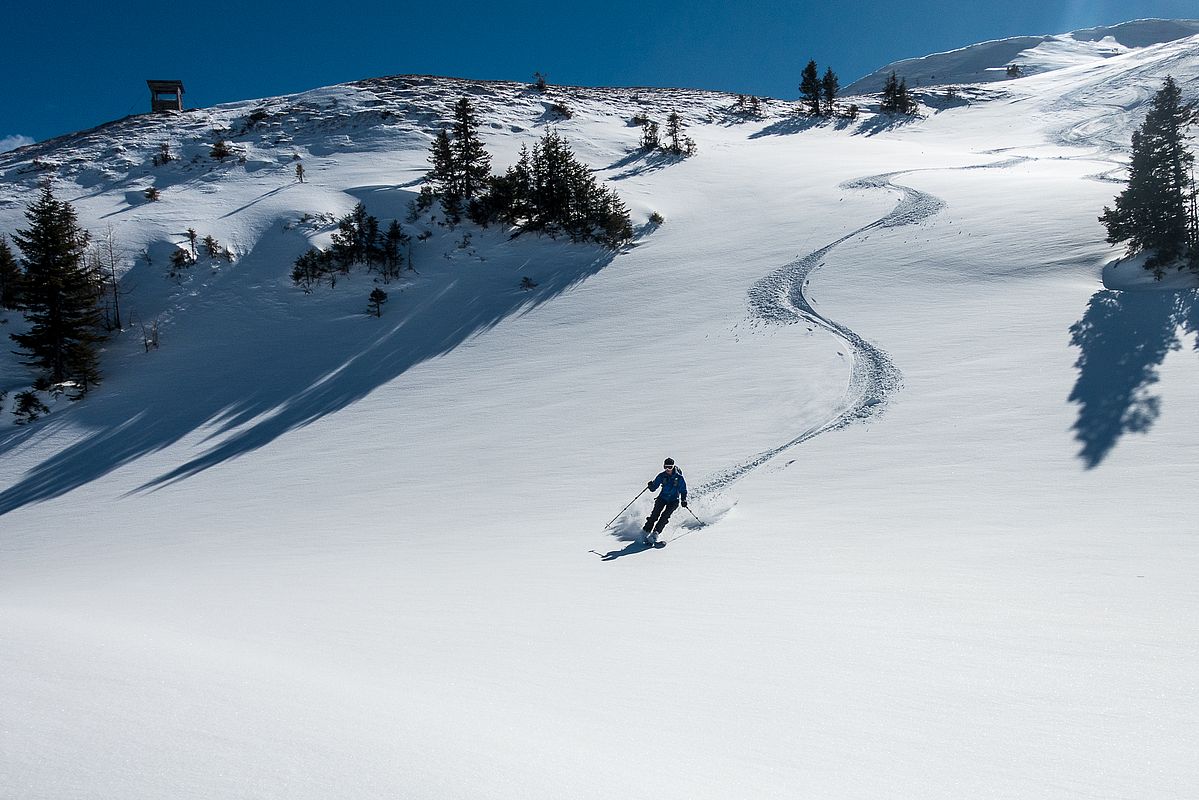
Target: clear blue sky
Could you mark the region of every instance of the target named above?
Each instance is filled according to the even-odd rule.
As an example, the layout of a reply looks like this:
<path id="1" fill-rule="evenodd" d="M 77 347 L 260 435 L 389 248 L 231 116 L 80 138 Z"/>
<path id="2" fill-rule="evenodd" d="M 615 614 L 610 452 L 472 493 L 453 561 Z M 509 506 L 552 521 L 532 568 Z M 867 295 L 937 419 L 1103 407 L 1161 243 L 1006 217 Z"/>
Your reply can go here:
<path id="1" fill-rule="evenodd" d="M 147 78 L 182 78 L 188 108 L 275 95 L 363 78 L 406 73 L 449 75 L 468 78 L 528 80 L 536 69 L 548 75 L 551 84 L 684 86 L 794 99 L 801 70 L 810 58 L 833 68 L 844 85 L 892 61 L 1014 35 L 1053 33 L 1146 17 L 1199 18 L 1199 0 L 993 0 L 873 2 L 858 1 L 718 2 L 711 0 L 610 0 L 604 3 L 578 4 L 537 1 L 436 3 L 432 0 L 338 2 L 298 0 L 288 3 L 119 0 L 64 0 L 43 4 L 14 0 L 3 12 L 6 34 L 0 38 L 0 143 L 18 137 L 40 140 L 148 110 Z"/>

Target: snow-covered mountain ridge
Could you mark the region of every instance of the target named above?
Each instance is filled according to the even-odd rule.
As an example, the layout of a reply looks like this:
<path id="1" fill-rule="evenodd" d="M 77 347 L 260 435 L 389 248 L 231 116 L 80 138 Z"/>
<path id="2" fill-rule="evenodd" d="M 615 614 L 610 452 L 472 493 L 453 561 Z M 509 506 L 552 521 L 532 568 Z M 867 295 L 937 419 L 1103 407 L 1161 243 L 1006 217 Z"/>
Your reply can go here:
<path id="1" fill-rule="evenodd" d="M 31 426 L 0 425 L 0 796 L 26 798 L 712 798 L 1199 797 L 1195 547 L 1199 304 L 1193 291 L 1112 292 L 1102 278 L 1115 257 L 1096 218 L 1118 190 L 1128 139 L 1166 73 L 1199 97 L 1199 49 L 1193 36 L 959 92 L 924 89 L 918 118 L 879 117 L 865 98 L 859 119 L 814 120 L 769 100 L 760 119 L 738 115 L 735 96 L 693 90 L 551 88 L 545 97 L 525 86 L 406 75 L 159 117 L 140 116 L 0 155 L 0 233 L 24 226 L 23 209 L 47 177 L 95 235 L 109 227 L 124 246 L 122 309 L 133 321 L 106 342 L 99 388 Z M 428 167 L 428 143 L 461 96 L 475 101 L 496 171 L 551 128 L 629 205 L 638 236 L 620 251 L 406 215 Z M 414 271 L 386 285 L 362 268 L 307 295 L 287 277 L 296 255 L 330 240 L 332 219 L 358 204 L 414 233 Z M 668 455 L 680 462 L 690 487 L 689 509 L 674 512 L 663 551 L 644 547 L 645 487 Z M 690 159 L 637 152 L 637 113 L 660 120 L 677 109 L 699 149 Z M 228 245 L 236 255 L 171 274 L 164 254 L 186 245 L 188 227 Z M 29 386 L 30 370 L 0 357 L 0 391 Z M 391 295 L 380 318 L 364 313 L 374 287 Z M 219 136 L 239 154 L 220 162 L 208 154 Z M 146 352 L 141 331 L 154 323 L 161 345 Z M 163 142 L 177 160 L 153 164 Z M 6 311 L 0 334 L 23 324 Z"/>
<path id="2" fill-rule="evenodd" d="M 849 94 L 866 94 L 880 92 L 887 76 L 894 72 L 906 79 L 909 88 L 971 84 L 1011 80 L 1006 68 L 1018 65 L 1020 77 L 1103 60 L 1138 49 L 1188 38 L 1199 34 L 1199 20 L 1174 20 L 1146 19 L 1053 35 L 1013 37 L 980 43 L 946 52 L 893 62 L 853 82 L 844 90 Z"/>

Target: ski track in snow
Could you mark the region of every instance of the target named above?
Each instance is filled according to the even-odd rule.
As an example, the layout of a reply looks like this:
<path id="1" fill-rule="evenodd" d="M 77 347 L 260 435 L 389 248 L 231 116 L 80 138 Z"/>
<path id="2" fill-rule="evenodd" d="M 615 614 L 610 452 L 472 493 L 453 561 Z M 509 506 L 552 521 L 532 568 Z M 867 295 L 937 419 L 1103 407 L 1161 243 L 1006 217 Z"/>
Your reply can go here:
<path id="1" fill-rule="evenodd" d="M 813 426 L 788 441 L 714 474 L 693 490 L 700 496 L 719 492 L 784 451 L 829 431 L 841 429 L 856 421 L 865 420 L 882 410 L 889 396 L 902 387 L 902 376 L 886 352 L 844 325 L 822 315 L 804 293 L 811 274 L 822 265 L 826 254 L 845 242 L 870 230 L 916 224 L 937 214 L 947 206 L 941 198 L 891 181 L 896 176 L 929 170 L 913 169 L 860 178 L 840 185 L 846 189 L 881 189 L 901 192 L 902 197 L 889 214 L 791 262 L 755 283 L 749 291 L 751 317 L 767 323 L 788 324 L 805 321 L 823 329 L 846 342 L 853 355 L 853 368 L 841 411 L 828 421 Z M 1061 97 L 1069 110 L 1093 111 L 1097 104 L 1104 112 L 1090 115 L 1052 133 L 1051 141 L 1072 148 L 1093 147 L 1097 153 L 1084 156 L 1089 160 L 1110 160 L 1114 168 L 1090 177 L 1096 180 L 1109 181 L 1126 166 L 1110 158 L 1110 154 L 1121 151 L 1135 120 L 1154 92 L 1151 84 L 1161 66 L 1156 64 L 1134 70 L 1134 75 L 1147 74 L 1142 86 L 1132 86 L 1132 94 L 1120 94 L 1121 87 L 1105 92 L 1089 87 L 1068 92 Z M 1037 158 L 1015 154 L 1004 161 L 950 169 L 1002 169 Z M 1186 58 L 1181 50 L 1172 60 Z"/>
<path id="2" fill-rule="evenodd" d="M 917 224 L 937 214 L 947 206 L 939 197 L 891 181 L 897 176 L 923 170 L 907 170 L 861 178 L 841 184 L 844 189 L 882 189 L 901 193 L 902 197 L 890 213 L 809 254 L 796 259 L 756 282 L 749 290 L 750 315 L 753 319 L 774 324 L 810 323 L 827 331 L 846 343 L 852 353 L 853 363 L 849 383 L 839 412 L 830 419 L 807 429 L 788 441 L 717 473 L 692 490 L 698 495 L 708 495 L 719 492 L 784 451 L 826 432 L 843 428 L 856 421 L 865 420 L 882 410 L 889 396 L 902 387 L 902 375 L 885 351 L 846 326 L 825 316 L 814 306 L 805 291 L 811 274 L 823 264 L 825 256 L 839 245 L 871 230 Z M 1011 162 L 1002 162 L 993 166 L 1007 165 Z"/>

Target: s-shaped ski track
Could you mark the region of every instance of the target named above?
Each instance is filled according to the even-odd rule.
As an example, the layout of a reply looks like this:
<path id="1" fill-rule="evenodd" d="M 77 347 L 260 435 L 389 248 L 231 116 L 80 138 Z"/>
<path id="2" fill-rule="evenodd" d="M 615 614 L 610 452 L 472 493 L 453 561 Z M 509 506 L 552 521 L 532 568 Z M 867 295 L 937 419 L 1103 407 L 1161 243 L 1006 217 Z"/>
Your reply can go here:
<path id="1" fill-rule="evenodd" d="M 707 495 L 721 490 L 786 450 L 826 432 L 843 428 L 856 421 L 869 419 L 884 408 L 889 397 L 902 386 L 902 375 L 885 351 L 846 326 L 827 317 L 816 308 L 806 293 L 809 277 L 822 265 L 827 254 L 843 243 L 869 231 L 917 224 L 939 213 L 946 205 L 941 199 L 927 193 L 892 182 L 892 178 L 916 169 L 860 178 L 840 185 L 846 189 L 882 189 L 899 192 L 902 196 L 890 213 L 813 252 L 794 260 L 756 282 L 748 292 L 751 318 L 772 324 L 790 324 L 806 322 L 823 329 L 845 342 L 852 354 L 853 364 L 847 389 L 837 412 L 832 418 L 811 427 L 791 439 L 711 476 L 693 490 L 699 495 Z"/>

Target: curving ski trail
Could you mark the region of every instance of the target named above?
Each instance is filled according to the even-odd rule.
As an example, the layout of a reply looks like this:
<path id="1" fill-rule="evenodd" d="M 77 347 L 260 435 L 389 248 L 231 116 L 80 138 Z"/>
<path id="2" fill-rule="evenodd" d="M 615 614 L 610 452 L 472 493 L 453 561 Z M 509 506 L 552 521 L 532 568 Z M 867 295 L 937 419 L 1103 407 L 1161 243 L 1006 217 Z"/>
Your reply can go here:
<path id="1" fill-rule="evenodd" d="M 900 192 L 902 196 L 890 213 L 809 254 L 787 264 L 756 282 L 748 292 L 751 317 L 768 323 L 783 324 L 807 322 L 822 328 L 846 343 L 852 353 L 853 365 L 848 386 L 837 413 L 830 419 L 809 428 L 791 439 L 711 476 L 693 490 L 696 494 L 705 495 L 719 491 L 786 450 L 822 434 L 871 417 L 883 408 L 889 396 L 902 387 L 902 375 L 886 352 L 843 324 L 824 316 L 813 304 L 805 292 L 810 275 L 821 266 L 826 255 L 839 245 L 870 230 L 916 224 L 940 212 L 947 204 L 936 196 L 892 182 L 892 178 L 914 170 L 862 177 L 841 185 L 846 189 L 882 189 Z"/>

